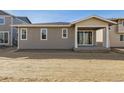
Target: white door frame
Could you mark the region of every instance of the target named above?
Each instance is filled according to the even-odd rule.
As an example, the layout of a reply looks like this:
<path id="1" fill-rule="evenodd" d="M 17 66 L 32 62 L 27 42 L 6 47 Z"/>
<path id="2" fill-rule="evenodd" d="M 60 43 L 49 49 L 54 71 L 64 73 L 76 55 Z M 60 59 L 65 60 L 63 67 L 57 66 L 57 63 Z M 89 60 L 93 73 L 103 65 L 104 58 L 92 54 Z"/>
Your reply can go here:
<path id="1" fill-rule="evenodd" d="M 86 43 L 82 44 L 77 44 L 80 46 L 93 46 L 94 45 L 93 41 L 94 35 L 92 30 L 81 30 L 82 33 L 83 31 L 83 39 L 85 42 L 86 38 L 84 31 L 85 32 L 92 32 L 92 44 L 84 44 Z M 79 32 L 81 31 L 79 30 L 78 30 Z"/>

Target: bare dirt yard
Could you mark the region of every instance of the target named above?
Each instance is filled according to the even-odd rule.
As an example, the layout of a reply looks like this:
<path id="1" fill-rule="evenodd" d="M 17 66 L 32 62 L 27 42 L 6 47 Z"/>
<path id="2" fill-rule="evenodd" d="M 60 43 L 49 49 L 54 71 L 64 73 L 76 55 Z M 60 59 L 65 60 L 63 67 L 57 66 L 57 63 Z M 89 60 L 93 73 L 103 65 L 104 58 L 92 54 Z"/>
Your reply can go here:
<path id="1" fill-rule="evenodd" d="M 118 81 L 116 82 L 124 81 L 124 54 L 114 53 L 115 52 L 105 53 L 76 53 L 69 51 L 66 52 L 62 51 L 56 52 L 58 51 L 50 51 L 48 52 L 36 50 L 28 51 L 20 51 L 16 52 L 12 49 L 7 49 L 9 48 L 5 49 L 0 49 L 0 81 L 5 81 L 12 82 L 10 81 L 19 82 L 26 81 L 33 82 L 33 81 L 37 82 L 41 81 L 42 82 L 68 82 L 82 82 L 86 81 L 90 82 L 92 81 L 96 82 L 109 81 Z"/>

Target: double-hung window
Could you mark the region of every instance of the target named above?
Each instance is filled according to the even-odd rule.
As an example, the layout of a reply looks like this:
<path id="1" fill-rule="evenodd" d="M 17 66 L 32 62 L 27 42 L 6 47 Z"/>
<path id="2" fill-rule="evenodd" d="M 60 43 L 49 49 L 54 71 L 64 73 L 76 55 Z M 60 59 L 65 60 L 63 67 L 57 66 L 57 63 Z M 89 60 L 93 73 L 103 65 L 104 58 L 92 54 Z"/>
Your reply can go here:
<path id="1" fill-rule="evenodd" d="M 27 40 L 27 28 L 21 28 L 21 40 Z"/>
<path id="2" fill-rule="evenodd" d="M 5 23 L 5 18 L 4 17 L 0 17 L 0 25 L 4 25 Z"/>
<path id="3" fill-rule="evenodd" d="M 64 39 L 68 38 L 68 29 L 67 28 L 63 28 L 62 31 L 62 38 Z"/>
<path id="4" fill-rule="evenodd" d="M 7 31 L 0 31 L 0 44 L 8 44 L 9 40 L 8 41 L 9 37 L 9 32 Z"/>
<path id="5" fill-rule="evenodd" d="M 124 41 L 124 35 L 120 35 L 120 41 Z"/>
<path id="6" fill-rule="evenodd" d="M 40 36 L 41 40 L 47 40 L 47 30 L 48 29 L 45 28 L 41 29 L 41 31 Z"/>

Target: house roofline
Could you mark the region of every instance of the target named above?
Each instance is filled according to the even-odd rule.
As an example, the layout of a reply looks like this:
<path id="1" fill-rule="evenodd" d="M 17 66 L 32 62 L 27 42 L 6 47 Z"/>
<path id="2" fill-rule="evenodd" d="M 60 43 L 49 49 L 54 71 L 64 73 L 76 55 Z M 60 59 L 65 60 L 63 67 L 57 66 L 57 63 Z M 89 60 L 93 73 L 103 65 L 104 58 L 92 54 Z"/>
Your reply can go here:
<path id="1" fill-rule="evenodd" d="M 81 21 L 83 21 L 87 20 L 91 18 L 96 18 L 109 23 L 114 24 L 118 24 L 116 22 L 103 18 L 99 16 L 98 16 L 94 15 L 96 16 L 91 16 L 77 20 L 72 22 L 71 24 L 75 24 Z"/>
<path id="2" fill-rule="evenodd" d="M 42 25 L 32 24 L 25 24 L 15 25 L 11 25 L 14 27 L 69 27 L 81 21 L 83 21 L 87 20 L 91 18 L 96 18 L 103 21 L 113 24 L 118 24 L 115 22 L 110 20 L 97 16 L 90 16 L 82 19 L 80 19 L 76 21 L 74 21 L 67 25 L 44 25 L 40 24 Z"/>
<path id="3" fill-rule="evenodd" d="M 39 25 L 27 24 L 24 24 L 20 25 L 12 25 L 10 26 L 17 27 L 70 27 L 72 25 Z"/>

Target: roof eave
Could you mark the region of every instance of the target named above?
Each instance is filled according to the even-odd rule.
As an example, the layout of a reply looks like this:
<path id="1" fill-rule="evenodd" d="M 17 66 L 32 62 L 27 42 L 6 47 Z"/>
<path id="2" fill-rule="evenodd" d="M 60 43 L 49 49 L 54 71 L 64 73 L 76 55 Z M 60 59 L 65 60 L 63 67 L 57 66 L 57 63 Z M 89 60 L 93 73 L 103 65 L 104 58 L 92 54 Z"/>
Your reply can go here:
<path id="1" fill-rule="evenodd" d="M 12 25 L 10 26 L 17 27 L 70 27 L 72 25 Z"/>
<path id="2" fill-rule="evenodd" d="M 113 24 L 118 24 L 116 22 L 109 20 L 103 18 L 98 16 L 89 16 L 89 17 L 77 20 L 72 22 L 71 24 L 75 24 L 81 21 L 83 21 L 87 20 L 91 18 L 97 18 L 106 22 Z"/>

